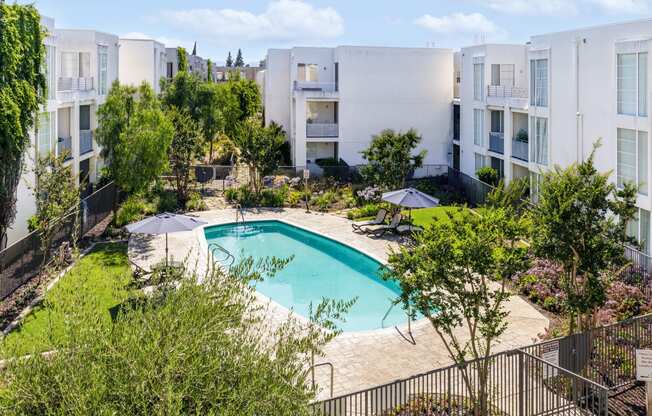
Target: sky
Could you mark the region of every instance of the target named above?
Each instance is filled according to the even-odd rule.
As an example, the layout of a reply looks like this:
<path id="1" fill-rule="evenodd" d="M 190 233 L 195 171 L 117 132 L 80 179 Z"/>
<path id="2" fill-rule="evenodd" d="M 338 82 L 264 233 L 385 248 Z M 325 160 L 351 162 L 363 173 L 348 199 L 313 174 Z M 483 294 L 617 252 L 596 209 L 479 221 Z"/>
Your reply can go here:
<path id="1" fill-rule="evenodd" d="M 326 46 L 349 45 L 459 48 L 481 42 L 524 43 L 533 35 L 594 25 L 652 17 L 652 0 L 323 0 L 101 0 L 19 0 L 18 3 L 34 3 L 43 15 L 55 18 L 56 27 L 93 29 L 116 34 L 122 37 L 144 37 L 160 40 L 168 46 L 184 46 L 190 50 L 196 41 L 199 55 L 223 64 L 229 51 L 234 55 L 240 47 L 246 63 L 256 63 L 265 56 L 267 49 L 297 46 Z"/>

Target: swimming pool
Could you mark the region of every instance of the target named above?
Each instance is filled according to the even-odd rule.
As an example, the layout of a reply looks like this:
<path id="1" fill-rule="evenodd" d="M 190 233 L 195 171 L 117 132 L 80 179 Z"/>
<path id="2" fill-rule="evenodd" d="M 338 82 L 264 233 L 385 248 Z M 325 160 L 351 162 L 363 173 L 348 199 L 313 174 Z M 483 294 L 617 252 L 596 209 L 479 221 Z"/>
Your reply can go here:
<path id="1" fill-rule="evenodd" d="M 378 274 L 383 265 L 370 257 L 344 244 L 280 221 L 250 221 L 244 225 L 228 224 L 208 227 L 203 230 L 208 244 L 215 242 L 229 251 L 239 260 L 250 256 L 255 259 L 273 256 L 284 258 L 294 255 L 293 260 L 275 277 L 255 284 L 256 290 L 265 296 L 307 318 L 311 301 L 315 307 L 323 298 L 338 300 L 350 300 L 357 296 L 357 300 L 340 326 L 343 331 L 361 331 L 381 328 L 383 319 L 395 298 L 400 294 L 400 288 L 396 282 L 382 280 Z M 407 317 L 400 305 L 395 305 L 384 320 L 385 327 L 406 323 Z"/>

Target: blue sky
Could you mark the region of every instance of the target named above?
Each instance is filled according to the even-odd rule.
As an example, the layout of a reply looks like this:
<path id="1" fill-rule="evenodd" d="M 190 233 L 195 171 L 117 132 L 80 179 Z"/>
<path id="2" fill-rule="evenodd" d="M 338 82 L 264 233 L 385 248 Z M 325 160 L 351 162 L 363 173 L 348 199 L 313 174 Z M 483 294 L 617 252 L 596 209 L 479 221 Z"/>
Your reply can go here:
<path id="1" fill-rule="evenodd" d="M 421 47 L 433 44 L 438 47 L 460 48 L 483 39 L 489 42 L 526 42 L 531 35 L 592 25 L 647 17 L 652 15 L 652 0 L 347 0 L 147 0 L 34 0 L 42 14 L 55 18 L 58 28 L 92 28 L 120 35 L 145 36 L 161 40 L 169 46 L 180 44 L 189 48 L 197 40 L 199 55 L 223 62 L 228 52 L 242 48 L 246 62 L 257 62 L 269 47 L 357 45 L 412 46 Z"/>

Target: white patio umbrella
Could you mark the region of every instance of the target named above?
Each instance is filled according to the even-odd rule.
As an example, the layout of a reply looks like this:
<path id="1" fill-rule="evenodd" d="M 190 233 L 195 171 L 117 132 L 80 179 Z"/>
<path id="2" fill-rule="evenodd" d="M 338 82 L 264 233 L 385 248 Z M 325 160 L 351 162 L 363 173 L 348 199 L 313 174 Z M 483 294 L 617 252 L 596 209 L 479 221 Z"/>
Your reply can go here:
<path id="1" fill-rule="evenodd" d="M 395 205 L 401 206 L 409 209 L 409 216 L 411 220 L 411 210 L 414 208 L 427 208 L 439 205 L 439 201 L 438 199 L 412 188 L 407 188 L 399 190 L 383 193 L 382 198 L 383 201 L 389 202 Z"/>
<path id="2" fill-rule="evenodd" d="M 165 234 L 166 248 L 165 246 L 166 258 L 166 267 L 168 263 L 168 233 L 184 231 L 190 231 L 207 223 L 202 220 L 184 215 L 169 213 L 162 213 L 144 219 L 126 226 L 127 232 L 134 233 L 156 235 Z"/>

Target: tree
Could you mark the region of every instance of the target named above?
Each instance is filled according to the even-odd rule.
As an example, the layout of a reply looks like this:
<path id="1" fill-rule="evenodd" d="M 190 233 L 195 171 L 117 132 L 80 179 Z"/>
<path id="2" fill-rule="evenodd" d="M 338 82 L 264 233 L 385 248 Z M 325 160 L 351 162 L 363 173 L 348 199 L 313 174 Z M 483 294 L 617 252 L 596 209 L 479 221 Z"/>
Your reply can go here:
<path id="1" fill-rule="evenodd" d="M 215 140 L 225 131 L 226 123 L 228 114 L 232 114 L 238 110 L 238 104 L 236 98 L 225 84 L 208 83 L 204 83 L 200 85 L 198 93 L 198 108 L 200 124 L 204 138 L 209 144 L 208 160 L 210 164 L 213 159 L 213 153 Z"/>
<path id="2" fill-rule="evenodd" d="M 228 55 L 226 61 L 226 66 L 228 67 L 232 67 L 233 65 L 233 61 L 230 50 L 228 53 Z"/>
<path id="3" fill-rule="evenodd" d="M 79 217 L 76 209 L 80 201 L 80 192 L 77 182 L 77 178 L 73 174 L 71 166 L 64 164 L 68 154 L 56 156 L 50 154 L 45 157 L 35 161 L 35 183 L 33 189 L 36 202 L 36 213 L 32 220 L 31 227 L 39 231 L 43 255 L 42 266 L 46 264 L 49 259 L 49 254 L 51 250 L 54 237 L 65 227 L 69 224 L 70 219 L 67 215 L 74 215 L 74 225 L 70 237 L 74 241 L 77 237 L 75 228 L 78 224 Z"/>
<path id="4" fill-rule="evenodd" d="M 25 151 L 29 145 L 29 135 L 35 125 L 39 105 L 44 103 L 47 89 L 46 80 L 41 67 L 45 61 L 44 32 L 41 26 L 39 13 L 33 5 L 6 4 L 0 1 L 0 109 L 0 184 L 0 246 L 6 235 L 6 230 L 14 220 L 16 211 L 16 192 L 21 176 Z"/>
<path id="5" fill-rule="evenodd" d="M 209 58 L 207 61 L 207 80 L 209 83 L 214 81 L 212 72 L 213 70 L 213 64 L 211 60 Z"/>
<path id="6" fill-rule="evenodd" d="M 201 155 L 203 142 L 199 125 L 192 118 L 187 112 L 176 110 L 178 109 L 174 108 L 167 113 L 174 127 L 174 134 L 172 142 L 169 148 L 169 160 L 173 175 L 175 179 L 174 184 L 179 205 L 184 207 L 189 198 L 190 187 L 193 174 L 192 166 L 195 159 Z"/>
<path id="7" fill-rule="evenodd" d="M 414 319 L 417 311 L 427 318 L 442 341 L 450 356 L 459 366 L 475 416 L 488 415 L 488 379 L 492 346 L 507 329 L 505 304 L 509 297 L 507 284 L 515 273 L 526 269 L 526 249 L 519 245 L 519 239 L 526 233 L 526 224 L 508 209 L 488 209 L 480 216 L 463 209 L 449 215 L 449 221 L 436 221 L 428 226 L 421 234 L 416 235 L 416 246 L 412 249 L 403 247 L 397 252 L 390 253 L 388 270 L 385 274 L 385 278 L 398 280 L 401 288 L 401 294 L 398 301 Z M 478 360 L 475 365 L 462 365 L 468 360 Z"/>
<path id="8" fill-rule="evenodd" d="M 249 259 L 224 273 L 220 267 L 205 275 L 198 276 L 190 270 L 170 271 L 171 276 L 146 296 L 139 296 L 113 308 L 113 319 L 96 311 L 102 309 L 102 302 L 89 294 L 92 290 L 75 290 L 70 293 L 71 303 L 67 305 L 55 348 L 57 352 L 46 358 L 40 354 L 33 354 L 19 360 L 9 360 L 3 371 L 3 393 L 0 398 L 0 407 L 11 414 L 110 414 L 211 415 L 312 416 L 317 390 L 311 386 L 309 368 L 313 354 L 321 355 L 325 345 L 339 333 L 334 324 L 347 311 L 336 303 L 316 308 L 315 325 L 307 326 L 293 316 L 279 325 L 270 319 L 265 306 L 261 305 L 250 282 L 270 278 L 284 263 L 278 260 L 254 262 Z M 117 256 L 116 261 L 127 261 Z"/>
<path id="9" fill-rule="evenodd" d="M 187 111 L 195 121 L 199 121 L 200 106 L 198 97 L 200 88 L 203 83 L 197 75 L 184 72 L 180 72 L 170 81 L 167 84 L 161 95 L 161 101 L 165 109 L 177 108 L 179 110 Z"/>
<path id="10" fill-rule="evenodd" d="M 559 276 L 561 289 L 565 292 L 564 305 L 568 318 L 570 334 L 574 333 L 576 329 L 587 330 L 593 327 L 594 311 L 605 302 L 605 274 L 618 269 L 625 264 L 623 244 L 631 241 L 626 232 L 627 225 L 635 216 L 636 187 L 629 183 L 619 190 L 609 179 L 610 173 L 599 173 L 594 166 L 594 157 L 598 144 L 587 160 L 564 169 L 557 167 L 543 175 L 538 196 L 538 203 L 532 210 L 532 247 L 536 256 L 554 261 L 562 267 L 563 273 Z"/>
<path id="11" fill-rule="evenodd" d="M 240 67 L 244 67 L 244 62 L 241 50 L 239 47 L 236 57 L 235 62 L 235 67 L 240 68 Z"/>
<path id="12" fill-rule="evenodd" d="M 262 107 L 262 102 L 260 90 L 257 84 L 251 80 L 237 78 L 229 80 L 225 87 L 229 93 L 233 96 L 237 105 L 225 108 L 225 133 L 232 138 L 236 133 L 237 126 L 241 123 L 253 117 L 259 117 Z"/>
<path id="13" fill-rule="evenodd" d="M 109 175 L 121 189 L 131 193 L 144 192 L 163 172 L 167 165 L 167 154 L 174 131 L 171 123 L 160 108 L 160 103 L 151 87 L 145 82 L 138 88 L 122 86 L 117 81 L 112 85 L 105 103 L 97 110 L 98 126 L 96 132 L 96 140 L 103 150 Z"/>
<path id="14" fill-rule="evenodd" d="M 186 49 L 182 47 L 178 47 L 177 49 L 178 65 L 178 72 L 188 72 L 189 68 L 188 59 Z"/>
<path id="15" fill-rule="evenodd" d="M 368 149 L 362 151 L 362 156 L 369 163 L 361 169 L 361 173 L 366 181 L 383 187 L 387 189 L 395 189 L 404 188 L 406 178 L 422 165 L 426 154 L 424 150 L 413 156 L 414 149 L 420 144 L 421 138 L 415 129 L 411 129 L 404 133 L 397 133 L 390 129 L 386 129 L 379 134 L 374 136 Z"/>
<path id="16" fill-rule="evenodd" d="M 277 128 L 263 127 L 258 120 L 251 118 L 243 122 L 238 124 L 235 134 L 232 139 L 239 152 L 239 159 L 249 166 L 250 179 L 256 193 L 260 193 L 262 176 L 273 172 L 278 166 L 282 158 L 281 148 L 285 141 L 285 137 Z"/>

